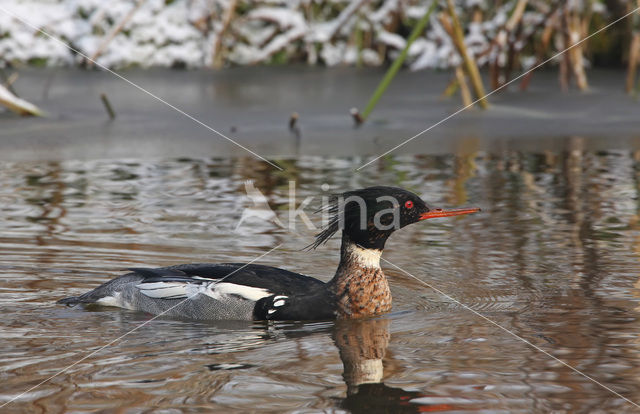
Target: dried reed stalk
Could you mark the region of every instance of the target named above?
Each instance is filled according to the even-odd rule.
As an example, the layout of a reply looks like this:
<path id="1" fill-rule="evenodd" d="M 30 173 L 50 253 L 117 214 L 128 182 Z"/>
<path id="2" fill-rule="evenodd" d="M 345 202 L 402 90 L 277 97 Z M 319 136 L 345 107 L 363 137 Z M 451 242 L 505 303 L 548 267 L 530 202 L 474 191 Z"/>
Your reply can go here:
<path id="1" fill-rule="evenodd" d="M 459 20 L 455 11 L 453 0 L 447 0 L 448 10 L 450 16 L 452 20 L 453 36 L 452 40 L 463 60 L 466 71 L 470 78 L 472 86 L 477 97 L 480 107 L 484 109 L 488 108 L 488 104 L 485 97 L 485 91 L 479 71 L 475 61 L 470 57 L 465 44 L 462 28 Z"/>
<path id="2" fill-rule="evenodd" d="M 369 2 L 371 0 L 358 0 L 356 1 L 349 2 L 348 6 L 344 9 L 342 11 L 335 20 L 333 26 L 329 35 L 329 40 L 333 40 L 340 30 L 344 25 L 360 7 Z"/>
<path id="3" fill-rule="evenodd" d="M 524 35 L 520 37 L 517 42 L 522 45 L 528 44 L 534 40 L 536 34 L 542 30 L 538 44 L 538 45 L 535 49 L 536 61 L 533 66 L 537 66 L 544 60 L 546 52 L 549 50 L 549 46 L 551 42 L 555 27 L 559 15 L 558 10 L 560 6 L 560 1 L 555 6 L 546 11 L 545 16 L 537 25 L 532 28 Z M 524 91 L 527 89 L 534 72 L 531 71 L 524 77 L 520 85 L 520 89 Z"/>
<path id="4" fill-rule="evenodd" d="M 627 93 L 631 93 L 634 89 L 636 81 L 637 68 L 640 57 L 640 32 L 634 32 L 633 35 L 630 46 L 628 66 L 626 82 L 626 87 L 625 89 Z"/>
<path id="5" fill-rule="evenodd" d="M 464 106 L 466 107 L 471 105 L 473 101 L 472 100 L 471 93 L 468 85 L 466 79 L 464 71 L 460 65 L 458 65 L 455 70 L 455 73 L 458 85 L 460 86 L 460 90 L 463 103 Z"/>
<path id="6" fill-rule="evenodd" d="M 459 86 L 464 107 L 472 105 L 472 101 L 471 92 L 468 85 L 465 72 L 461 65 L 455 67 L 455 79 L 448 85 L 443 94 L 443 96 L 452 96 Z M 453 39 L 454 35 L 454 31 L 450 20 L 445 13 L 440 13 L 438 17 L 440 23 L 449 36 Z"/>
<path id="7" fill-rule="evenodd" d="M 212 55 L 212 67 L 218 69 L 222 67 L 224 63 L 223 54 L 224 45 L 223 43 L 224 37 L 229 27 L 235 13 L 236 8 L 237 4 L 237 0 L 231 0 L 225 12 L 223 19 L 223 24 L 220 30 L 216 35 L 216 40 L 213 48 Z"/>
<path id="8" fill-rule="evenodd" d="M 86 63 L 87 67 L 92 67 L 94 62 L 106 49 L 109 43 L 114 39 L 117 34 L 121 32 L 124 27 L 127 23 L 146 1 L 147 0 L 139 0 L 135 5 L 120 22 L 116 25 L 102 42 L 96 50 L 90 57 Z"/>
<path id="9" fill-rule="evenodd" d="M 576 45 L 584 36 L 582 29 L 584 26 L 579 15 L 575 10 L 566 16 L 569 44 L 565 47 L 571 47 L 568 52 L 570 65 L 576 80 L 576 83 L 579 89 L 585 91 L 588 87 L 587 79 L 584 65 L 584 43 Z"/>
<path id="10" fill-rule="evenodd" d="M 638 63 L 640 59 L 640 23 L 639 19 L 637 19 L 633 22 L 634 26 L 632 29 L 632 38 L 630 44 L 627 74 L 626 83 L 626 87 L 625 89 L 627 93 L 633 93 L 635 85 Z M 640 0 L 637 0 L 637 7 L 640 7 Z"/>

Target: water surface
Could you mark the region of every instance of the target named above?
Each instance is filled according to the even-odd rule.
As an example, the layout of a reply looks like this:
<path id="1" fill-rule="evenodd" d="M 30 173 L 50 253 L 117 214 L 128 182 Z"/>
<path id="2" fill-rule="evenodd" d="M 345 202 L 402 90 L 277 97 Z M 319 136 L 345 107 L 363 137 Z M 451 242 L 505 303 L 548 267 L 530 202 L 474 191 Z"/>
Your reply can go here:
<path id="1" fill-rule="evenodd" d="M 280 160 L 286 172 L 276 172 L 266 163 L 250 158 L 171 158 L 4 162 L 0 167 L 0 335 L 0 401 L 5 402 L 71 365 L 67 370 L 3 408 L 3 412 L 254 412 L 440 412 L 633 412 L 637 407 L 471 312 L 463 304 L 631 400 L 640 402 L 639 274 L 640 234 L 638 230 L 640 153 L 631 149 L 600 151 L 585 149 L 579 139 L 566 139 L 556 151 L 535 152 L 501 151 L 389 157 L 355 174 L 362 157 L 304 157 Z M 280 222 L 287 223 L 289 181 L 295 181 L 298 203 L 310 195 L 309 214 L 329 192 L 377 184 L 396 185 L 415 191 L 432 204 L 441 206 L 476 205 L 484 208 L 481 214 L 415 224 L 392 236 L 383 257 L 394 300 L 393 313 L 372 320 L 313 323 L 196 322 L 166 319 L 154 320 L 93 355 L 87 355 L 150 320 L 150 315 L 111 308 L 79 309 L 56 305 L 55 300 L 91 289 L 129 267 L 158 266 L 190 262 L 249 261 L 282 244 L 259 261 L 328 280 L 337 266 L 337 239 L 311 253 L 299 249 L 310 242 L 315 232 L 298 219 L 295 232 L 281 227 L 271 220 L 247 219 L 237 226 L 249 201 L 244 194 L 247 179 L 266 195 Z"/>

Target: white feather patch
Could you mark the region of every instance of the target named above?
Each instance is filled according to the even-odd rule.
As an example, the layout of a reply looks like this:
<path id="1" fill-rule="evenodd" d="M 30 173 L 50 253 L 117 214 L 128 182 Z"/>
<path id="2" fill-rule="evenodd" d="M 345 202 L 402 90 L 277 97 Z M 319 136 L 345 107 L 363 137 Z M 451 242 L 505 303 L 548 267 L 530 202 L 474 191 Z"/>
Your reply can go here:
<path id="1" fill-rule="evenodd" d="M 207 285 L 206 294 L 211 297 L 218 300 L 223 300 L 230 295 L 235 295 L 240 296 L 248 300 L 256 301 L 272 294 L 266 289 L 231 283 L 221 282 L 223 283 L 214 283 Z"/>
<path id="2" fill-rule="evenodd" d="M 178 282 L 155 282 L 153 283 L 142 283 L 135 286 L 145 295 L 145 296 L 158 299 L 173 299 L 186 298 L 187 294 L 186 283 Z"/>
<path id="3" fill-rule="evenodd" d="M 208 284 L 201 284 L 189 283 L 185 285 L 185 290 L 187 297 L 191 298 L 200 293 L 205 294 L 206 296 L 207 292 Z"/>
<path id="4" fill-rule="evenodd" d="M 364 267 L 371 268 L 380 268 L 380 259 L 382 254 L 382 250 L 372 249 L 366 249 L 361 247 L 354 243 L 349 243 L 346 248 L 348 253 L 352 256 L 355 261 Z"/>
<path id="5" fill-rule="evenodd" d="M 122 301 L 121 298 L 121 292 L 115 292 L 113 296 L 106 296 L 101 298 L 96 301 L 96 303 L 105 306 L 123 307 Z"/>
<path id="6" fill-rule="evenodd" d="M 248 300 L 256 301 L 263 297 L 272 295 L 267 289 L 253 287 L 231 283 L 214 283 L 202 284 L 178 282 L 155 282 L 151 283 L 142 283 L 135 286 L 146 296 L 157 299 L 171 299 L 190 298 L 198 294 L 204 294 L 214 299 L 223 301 L 231 295 L 235 295 L 240 296 Z"/>
<path id="7" fill-rule="evenodd" d="M 278 300 L 274 302 L 273 301 L 273 306 L 276 307 L 277 307 L 281 306 L 285 304 L 285 300 L 283 299 L 279 299 L 281 300 Z"/>

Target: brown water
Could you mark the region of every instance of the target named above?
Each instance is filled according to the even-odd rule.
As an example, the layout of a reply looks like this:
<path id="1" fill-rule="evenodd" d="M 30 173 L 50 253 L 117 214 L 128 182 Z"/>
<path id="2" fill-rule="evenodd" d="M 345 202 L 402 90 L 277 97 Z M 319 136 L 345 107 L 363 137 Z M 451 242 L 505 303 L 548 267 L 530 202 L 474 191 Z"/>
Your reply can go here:
<path id="1" fill-rule="evenodd" d="M 580 140 L 568 140 L 565 150 L 541 153 L 504 152 L 390 157 L 355 174 L 362 158 L 313 157 L 280 161 L 287 171 L 279 173 L 253 158 L 4 162 L 0 167 L 0 356 L 0 403 L 20 396 L 1 412 L 329 412 L 635 412 L 635 406 L 412 278 L 410 274 L 443 292 L 627 398 L 640 404 L 639 233 L 640 152 L 628 150 L 597 152 L 581 149 Z M 111 308 L 89 311 L 56 305 L 55 300 L 89 290 L 131 266 L 157 266 L 190 262 L 250 261 L 280 243 L 284 245 L 259 261 L 329 280 L 337 264 L 337 240 L 314 252 L 299 251 L 314 234 L 299 221 L 294 233 L 269 222 L 248 221 L 236 228 L 247 201 L 243 191 L 246 179 L 263 191 L 283 222 L 287 220 L 289 181 L 296 180 L 298 201 L 314 195 L 309 212 L 320 203 L 323 182 L 334 191 L 376 184 L 398 185 L 418 192 L 434 205 L 476 205 L 484 208 L 481 214 L 416 224 L 392 236 L 383 257 L 408 273 L 383 262 L 394 297 L 394 312 L 378 319 L 336 323 L 276 323 L 152 321 L 82 361 L 76 362 L 149 320 L 149 315 Z M 21 393 L 68 367 L 65 371 L 25 394 Z"/>

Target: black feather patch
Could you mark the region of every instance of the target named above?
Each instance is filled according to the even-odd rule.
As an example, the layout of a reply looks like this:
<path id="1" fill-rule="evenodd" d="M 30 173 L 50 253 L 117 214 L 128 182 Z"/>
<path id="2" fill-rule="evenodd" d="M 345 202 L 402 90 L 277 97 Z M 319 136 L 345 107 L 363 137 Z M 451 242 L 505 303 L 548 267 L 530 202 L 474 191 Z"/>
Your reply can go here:
<path id="1" fill-rule="evenodd" d="M 186 273 L 179 270 L 174 269 L 160 268 L 128 268 L 127 270 L 132 271 L 146 278 L 158 278 L 174 276 L 186 276 Z"/>
<path id="2" fill-rule="evenodd" d="M 317 235 L 314 242 L 304 248 L 307 249 L 314 249 L 328 241 L 338 230 L 344 230 L 351 240 L 364 246 L 379 249 L 384 247 L 384 241 L 395 230 L 401 227 L 400 207 L 406 200 L 410 200 L 417 206 L 416 211 L 426 208 L 425 203 L 416 195 L 406 190 L 400 188 L 383 186 L 374 186 L 345 192 L 341 194 L 335 194 L 330 197 L 327 205 L 317 211 L 328 216 L 327 226 Z M 378 219 L 385 228 L 379 229 L 375 227 L 377 213 L 383 213 Z M 400 219 L 397 226 L 392 228 L 387 226 L 395 223 L 396 216 Z M 405 220 L 408 225 L 417 220 Z M 398 211 L 396 215 L 387 212 L 394 210 Z"/>
<path id="3" fill-rule="evenodd" d="M 315 235 L 315 241 L 304 248 L 304 250 L 309 250 L 314 249 L 327 242 L 339 229 L 340 219 L 340 205 L 339 200 L 341 195 L 335 194 L 330 196 L 328 204 L 315 212 L 318 213 L 328 214 L 329 218 L 327 226 L 319 233 Z"/>
<path id="4" fill-rule="evenodd" d="M 370 203 L 375 203 L 375 199 L 378 195 L 376 190 L 383 187 L 371 187 L 369 188 L 345 192 L 341 194 L 334 194 L 329 197 L 329 201 L 327 205 L 317 211 L 329 215 L 328 224 L 321 232 L 317 234 L 314 242 L 304 248 L 307 249 L 314 249 L 327 242 L 334 234 L 340 230 L 344 230 L 346 226 L 357 226 L 363 229 L 367 227 L 367 216 L 371 209 Z"/>

